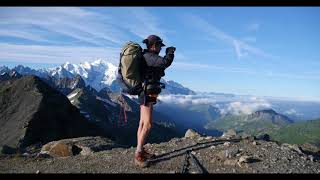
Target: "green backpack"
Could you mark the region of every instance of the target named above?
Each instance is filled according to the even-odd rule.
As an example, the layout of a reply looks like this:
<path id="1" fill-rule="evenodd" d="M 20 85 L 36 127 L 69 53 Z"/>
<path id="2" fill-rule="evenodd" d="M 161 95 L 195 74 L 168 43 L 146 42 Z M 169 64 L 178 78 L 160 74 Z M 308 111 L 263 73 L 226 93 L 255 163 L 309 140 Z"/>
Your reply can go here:
<path id="1" fill-rule="evenodd" d="M 143 76 L 141 72 L 142 70 L 143 62 L 143 58 L 142 49 L 140 45 L 134 42 L 130 41 L 123 46 L 123 47 L 120 54 L 120 59 L 118 71 L 118 77 L 121 87 L 122 91 L 131 95 L 139 95 L 142 90 L 142 86 Z"/>

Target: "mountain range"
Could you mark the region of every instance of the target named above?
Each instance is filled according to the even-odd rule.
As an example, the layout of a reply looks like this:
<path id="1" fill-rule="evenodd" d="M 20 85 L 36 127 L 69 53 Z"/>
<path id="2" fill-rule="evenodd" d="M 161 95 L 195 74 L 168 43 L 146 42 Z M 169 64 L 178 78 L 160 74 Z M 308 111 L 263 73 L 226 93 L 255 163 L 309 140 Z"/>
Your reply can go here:
<path id="1" fill-rule="evenodd" d="M 19 65 L 11 69 L 22 75 L 34 75 L 38 76 L 42 78 L 52 78 L 58 80 L 61 78 L 72 78 L 78 76 L 82 77 L 86 85 L 90 86 L 98 91 L 102 89 L 107 88 L 114 92 L 119 92 L 120 88 L 117 79 L 118 67 L 104 60 L 99 59 L 90 63 L 86 62 L 78 64 L 72 64 L 67 62 L 55 68 L 39 69 L 35 70 L 30 68 Z M 168 81 L 162 78 L 161 81 L 165 84 L 166 88 L 161 94 L 195 94 L 195 92 L 187 88 L 176 82 L 170 80 Z M 0 67 L 0 74 L 9 71 L 10 69 L 6 67 Z"/>
<path id="2" fill-rule="evenodd" d="M 154 129 L 151 133 L 150 139 L 155 142 L 166 140 L 176 136 L 181 136 L 187 129 L 192 128 L 203 134 L 215 136 L 219 136 L 225 131 L 229 129 L 234 129 L 238 132 L 243 132 L 257 135 L 265 133 L 273 133 L 294 123 L 292 119 L 271 108 L 269 104 L 253 97 L 249 96 L 238 96 L 231 94 L 208 92 L 195 92 L 174 81 L 168 81 L 161 79 L 166 87 L 161 93 L 165 98 L 159 98 L 159 103 L 155 106 L 154 117 Z M 91 63 L 86 62 L 78 64 L 65 63 L 59 67 L 47 69 L 33 69 L 19 65 L 11 69 L 4 67 L 0 67 L 0 80 L 4 81 L 16 79 L 30 75 L 39 77 L 52 88 L 62 93 L 87 121 L 94 124 L 113 135 L 113 138 L 118 138 L 117 141 L 126 144 L 132 145 L 136 143 L 135 135 L 139 120 L 139 106 L 136 97 L 126 96 L 119 93 L 120 87 L 117 82 L 117 67 L 110 63 L 102 60 L 98 60 Z M 131 121 L 125 122 L 122 107 Z M 166 98 L 179 97 L 184 99 L 172 99 L 173 103 Z M 295 110 L 283 110 L 288 115 Z M 251 104 L 253 108 L 249 111 Z M 125 102 L 121 103 L 120 98 Z M 260 107 L 259 103 L 264 105 Z M 200 99 L 192 99 L 195 97 Z M 210 101 L 207 97 L 211 97 Z M 123 103 L 123 107 L 119 105 Z"/>

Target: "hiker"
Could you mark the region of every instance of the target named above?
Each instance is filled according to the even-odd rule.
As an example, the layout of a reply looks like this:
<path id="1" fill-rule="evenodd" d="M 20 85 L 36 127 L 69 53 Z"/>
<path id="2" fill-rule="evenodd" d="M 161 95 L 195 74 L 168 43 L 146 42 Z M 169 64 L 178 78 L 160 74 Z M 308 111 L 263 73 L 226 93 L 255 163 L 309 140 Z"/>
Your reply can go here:
<path id="1" fill-rule="evenodd" d="M 160 79 L 165 75 L 164 70 L 170 66 L 173 61 L 175 48 L 171 47 L 166 48 L 166 53 L 164 57 L 159 56 L 162 47 L 165 46 L 161 38 L 155 35 L 151 35 L 142 41 L 148 48 L 143 50 L 143 60 L 145 60 L 145 65 L 143 69 L 144 79 L 143 88 L 144 90 L 140 92 L 139 96 L 140 108 L 140 120 L 139 127 L 137 133 L 137 148 L 135 154 L 134 160 L 136 165 L 143 167 L 147 166 L 147 159 L 153 158 L 154 154 L 149 153 L 143 146 L 147 137 L 150 132 L 152 125 L 153 105 L 156 104 L 158 95 L 161 91 L 161 86 Z"/>

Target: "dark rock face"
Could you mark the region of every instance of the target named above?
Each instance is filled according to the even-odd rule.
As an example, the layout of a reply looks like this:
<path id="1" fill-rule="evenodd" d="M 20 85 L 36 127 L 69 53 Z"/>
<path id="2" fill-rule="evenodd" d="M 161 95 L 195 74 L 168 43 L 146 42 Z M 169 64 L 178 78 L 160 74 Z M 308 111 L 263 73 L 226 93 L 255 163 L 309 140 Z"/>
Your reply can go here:
<path id="1" fill-rule="evenodd" d="M 1 72 L 0 70 L 0 82 L 3 81 L 9 80 L 12 79 L 17 79 L 22 77 L 23 76 L 14 70 L 7 70 L 6 72 L 4 68 Z"/>
<path id="2" fill-rule="evenodd" d="M 267 119 L 272 121 L 272 123 L 280 125 L 284 125 L 286 124 L 293 123 L 293 121 L 286 116 L 282 115 L 283 114 L 278 114 L 278 113 L 271 109 L 266 109 L 268 110 L 263 110 L 257 111 L 249 116 L 249 118 L 254 118 Z"/>
<path id="3" fill-rule="evenodd" d="M 43 82 L 44 81 L 52 87 L 59 91 L 65 95 L 67 95 L 77 88 L 85 88 L 86 86 L 85 82 L 81 77 L 80 75 L 76 75 L 76 76 L 72 78 L 66 77 L 62 78 L 50 77 L 51 76 L 42 77 Z"/>
<path id="4" fill-rule="evenodd" d="M 262 134 L 264 135 L 260 135 L 257 137 L 255 138 L 259 140 L 270 141 L 270 136 L 267 134 Z"/>
<path id="5" fill-rule="evenodd" d="M 83 79 L 82 79 L 80 75 L 78 75 L 73 78 L 61 78 L 55 81 L 56 89 L 57 89 L 61 92 L 66 95 L 70 93 L 73 90 L 77 88 L 83 88 L 85 87 L 85 83 Z"/>
<path id="6" fill-rule="evenodd" d="M 69 100 L 62 94 L 45 83 L 39 78 L 35 76 L 25 76 L 21 78 L 0 82 L 0 127 L 0 146 L 5 145 L 14 149 L 18 149 L 26 147 L 34 143 L 44 143 L 59 139 L 74 137 L 102 134 L 102 131 L 96 128 L 96 126 L 86 121 L 86 119 L 80 114 L 78 109 L 70 104 Z"/>

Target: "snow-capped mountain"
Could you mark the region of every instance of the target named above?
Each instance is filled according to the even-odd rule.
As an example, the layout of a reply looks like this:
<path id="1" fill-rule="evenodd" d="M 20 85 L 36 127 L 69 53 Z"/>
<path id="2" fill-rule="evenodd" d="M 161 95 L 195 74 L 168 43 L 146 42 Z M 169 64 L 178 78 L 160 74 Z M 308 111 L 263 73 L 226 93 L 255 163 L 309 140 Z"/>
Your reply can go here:
<path id="1" fill-rule="evenodd" d="M 26 67 L 19 65 L 12 69 L 23 75 L 35 75 L 44 78 L 51 77 L 55 79 L 66 78 L 73 78 L 79 74 L 85 82 L 86 85 L 89 85 L 98 91 L 102 90 L 103 88 L 107 88 L 115 92 L 119 92 L 120 86 L 117 81 L 118 67 L 109 62 L 105 60 L 100 59 L 89 63 L 91 62 L 85 62 L 78 64 L 72 64 L 67 62 L 55 68 L 42 69 L 36 70 Z M 167 81 L 161 78 L 161 82 L 164 83 L 166 88 L 162 92 L 162 94 L 181 94 L 186 95 L 195 94 L 195 92 L 187 88 L 176 82 L 172 81 Z M 5 67 L 1 67 L 3 72 L 9 69 Z"/>
<path id="2" fill-rule="evenodd" d="M 190 95 L 194 95 L 197 94 L 193 91 L 187 88 L 176 82 L 171 80 L 167 81 L 162 78 L 161 81 L 161 82 L 165 84 L 165 89 L 161 91 L 163 92 L 160 94 L 179 94 Z"/>
<path id="3" fill-rule="evenodd" d="M 60 66 L 50 71 L 51 76 L 58 78 L 69 77 L 73 77 L 77 75 L 80 75 L 84 80 L 87 85 L 89 85 L 99 91 L 104 88 L 109 86 L 109 88 L 116 79 L 117 73 L 117 67 L 114 65 L 106 61 L 102 60 L 98 60 L 91 63 L 87 62 L 82 63 L 78 64 L 78 65 L 67 62 Z"/>
<path id="4" fill-rule="evenodd" d="M 3 74 L 8 72 L 10 69 L 9 68 L 5 66 L 1 66 L 0 69 L 0 75 L 4 75 Z"/>

